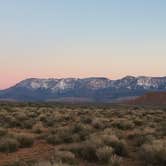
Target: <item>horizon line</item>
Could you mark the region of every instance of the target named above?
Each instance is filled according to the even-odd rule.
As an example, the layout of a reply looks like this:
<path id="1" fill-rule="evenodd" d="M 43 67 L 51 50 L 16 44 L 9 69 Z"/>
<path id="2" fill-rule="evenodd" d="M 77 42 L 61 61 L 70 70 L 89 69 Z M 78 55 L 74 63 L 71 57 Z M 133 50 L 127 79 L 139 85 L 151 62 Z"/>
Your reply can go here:
<path id="1" fill-rule="evenodd" d="M 14 86 L 23 81 L 25 81 L 31 79 L 59 79 L 57 80 L 66 79 L 70 79 L 68 78 L 73 79 L 81 79 L 96 78 L 102 78 L 110 80 L 118 80 L 128 77 L 132 77 L 137 78 L 141 77 L 158 78 L 162 78 L 166 77 L 166 75 L 162 76 L 155 76 L 139 75 L 135 75 L 137 76 L 131 75 L 127 75 L 125 76 L 119 77 L 114 79 L 108 78 L 110 77 L 99 76 L 95 76 L 79 77 L 29 77 L 21 79 L 12 85 L 11 85 L 6 88 L 0 88 L 0 92 L 2 90 L 10 89 L 9 88 Z"/>

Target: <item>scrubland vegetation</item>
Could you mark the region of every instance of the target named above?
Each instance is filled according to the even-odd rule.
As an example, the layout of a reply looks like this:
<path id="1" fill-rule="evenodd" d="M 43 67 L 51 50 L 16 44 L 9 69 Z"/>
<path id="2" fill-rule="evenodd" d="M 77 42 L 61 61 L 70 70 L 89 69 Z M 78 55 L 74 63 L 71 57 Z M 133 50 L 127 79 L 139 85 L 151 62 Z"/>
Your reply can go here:
<path id="1" fill-rule="evenodd" d="M 150 107 L 137 106 L 95 105 L 68 105 L 48 103 L 35 104 L 29 103 L 24 104 L 14 103 L 0 103 L 0 166 L 101 166 L 142 166 L 146 165 L 157 166 L 166 166 L 166 109 L 158 107 L 154 108 Z"/>

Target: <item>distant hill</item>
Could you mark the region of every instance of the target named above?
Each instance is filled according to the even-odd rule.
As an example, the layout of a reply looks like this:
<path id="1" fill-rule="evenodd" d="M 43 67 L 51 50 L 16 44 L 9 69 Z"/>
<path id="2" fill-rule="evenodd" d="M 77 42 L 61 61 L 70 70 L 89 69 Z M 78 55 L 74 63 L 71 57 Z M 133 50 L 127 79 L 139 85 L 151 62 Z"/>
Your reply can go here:
<path id="1" fill-rule="evenodd" d="M 148 93 L 140 97 L 138 97 L 135 99 L 133 99 L 126 102 L 129 104 L 133 104 L 138 105 L 136 104 L 141 105 L 139 104 L 144 105 L 166 105 L 166 92 L 152 92 Z"/>
<path id="2" fill-rule="evenodd" d="M 62 101 L 75 102 L 101 102 L 107 103 L 120 101 L 122 99 L 131 99 L 136 97 L 141 96 L 148 92 L 158 91 L 158 92 L 162 91 L 166 91 L 166 77 L 147 77 L 143 76 L 139 77 L 127 76 L 117 80 L 111 80 L 106 78 L 100 77 L 94 77 L 81 79 L 77 78 L 71 78 L 55 79 L 57 78 L 43 79 L 31 78 L 22 81 L 10 88 L 0 91 L 0 100 L 29 101 L 57 101 L 64 102 Z"/>

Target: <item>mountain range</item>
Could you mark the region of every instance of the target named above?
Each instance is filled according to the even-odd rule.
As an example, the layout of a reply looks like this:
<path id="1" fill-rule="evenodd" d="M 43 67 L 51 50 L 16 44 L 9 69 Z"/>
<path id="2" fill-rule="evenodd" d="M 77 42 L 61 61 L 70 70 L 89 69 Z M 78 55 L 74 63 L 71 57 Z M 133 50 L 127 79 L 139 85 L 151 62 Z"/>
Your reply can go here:
<path id="1" fill-rule="evenodd" d="M 148 92 L 155 92 L 166 91 L 166 77 L 149 77 L 141 76 L 139 77 L 127 76 L 123 78 L 116 80 L 111 80 L 106 78 L 98 77 L 94 77 L 81 79 L 77 78 L 72 78 L 54 79 L 56 78 L 44 79 L 32 78 L 24 80 L 9 88 L 4 90 L 0 90 L 0 100 L 28 101 L 56 101 L 61 102 L 65 101 L 70 102 L 113 102 L 126 99 L 133 98 L 143 95 Z"/>

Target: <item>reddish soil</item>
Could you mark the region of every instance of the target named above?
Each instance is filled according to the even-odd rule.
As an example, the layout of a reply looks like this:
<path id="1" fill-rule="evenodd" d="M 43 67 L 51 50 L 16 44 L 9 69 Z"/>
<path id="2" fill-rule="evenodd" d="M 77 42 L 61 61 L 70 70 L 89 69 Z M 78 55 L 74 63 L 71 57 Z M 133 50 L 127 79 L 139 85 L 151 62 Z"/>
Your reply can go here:
<path id="1" fill-rule="evenodd" d="M 52 152 L 54 151 L 54 147 L 50 145 L 46 144 L 46 142 L 44 141 L 39 140 L 34 143 L 33 147 L 29 148 L 20 149 L 16 152 L 7 154 L 1 153 L 0 154 L 0 166 L 2 166 L 7 163 L 11 163 L 19 158 L 19 159 L 30 160 L 43 159 L 47 159 Z"/>
<path id="2" fill-rule="evenodd" d="M 166 92 L 151 92 L 153 93 L 148 93 L 143 96 L 137 98 L 132 100 L 127 101 L 128 104 L 136 104 L 136 105 L 140 104 L 145 105 L 143 104 L 154 105 L 166 105 Z"/>

